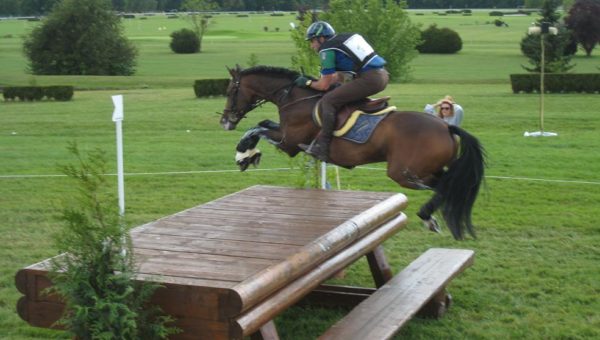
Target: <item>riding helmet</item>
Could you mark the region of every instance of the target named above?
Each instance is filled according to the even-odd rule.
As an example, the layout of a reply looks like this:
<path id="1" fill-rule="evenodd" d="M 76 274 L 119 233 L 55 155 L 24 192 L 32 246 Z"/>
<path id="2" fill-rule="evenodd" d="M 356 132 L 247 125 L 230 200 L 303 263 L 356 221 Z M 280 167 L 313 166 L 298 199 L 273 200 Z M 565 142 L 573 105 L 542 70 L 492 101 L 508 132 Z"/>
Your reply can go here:
<path id="1" fill-rule="evenodd" d="M 332 26 L 328 23 L 324 21 L 318 21 L 313 23 L 308 27 L 306 35 L 306 40 L 310 40 L 314 38 L 320 37 L 322 36 L 327 38 L 331 37 L 335 35 L 335 31 Z"/>

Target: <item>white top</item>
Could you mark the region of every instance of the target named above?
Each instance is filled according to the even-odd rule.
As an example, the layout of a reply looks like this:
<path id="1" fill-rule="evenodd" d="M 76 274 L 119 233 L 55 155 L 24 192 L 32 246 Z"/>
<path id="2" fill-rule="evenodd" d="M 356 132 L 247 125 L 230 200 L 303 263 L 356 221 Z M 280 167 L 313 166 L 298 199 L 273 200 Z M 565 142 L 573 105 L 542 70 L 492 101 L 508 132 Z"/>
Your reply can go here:
<path id="1" fill-rule="evenodd" d="M 464 113 L 463 108 L 458 104 L 453 104 L 454 110 L 454 115 L 450 117 L 444 117 L 443 120 L 447 122 L 450 125 L 460 126 L 462 122 Z M 438 114 L 433 104 L 426 104 L 425 109 L 424 107 L 424 112 L 437 116 L 438 116 Z"/>

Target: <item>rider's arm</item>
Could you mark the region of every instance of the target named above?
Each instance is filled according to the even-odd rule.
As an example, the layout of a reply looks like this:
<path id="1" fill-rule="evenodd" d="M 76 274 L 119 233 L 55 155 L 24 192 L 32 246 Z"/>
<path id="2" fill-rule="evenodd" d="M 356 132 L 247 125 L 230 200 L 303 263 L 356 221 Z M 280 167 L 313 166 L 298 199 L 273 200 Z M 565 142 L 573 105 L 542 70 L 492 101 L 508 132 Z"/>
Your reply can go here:
<path id="1" fill-rule="evenodd" d="M 321 77 L 317 81 L 313 81 L 310 85 L 311 88 L 321 91 L 327 91 L 330 87 L 332 85 L 337 82 L 338 82 L 338 77 L 336 73 L 332 73 L 332 74 L 323 75 L 322 73 Z"/>
<path id="2" fill-rule="evenodd" d="M 321 91 L 327 91 L 330 87 L 332 85 L 338 81 L 338 77 L 336 73 L 336 65 L 335 52 L 332 50 L 324 50 L 319 53 L 319 57 L 321 64 L 321 77 L 317 81 L 313 81 L 310 85 L 311 88 Z"/>

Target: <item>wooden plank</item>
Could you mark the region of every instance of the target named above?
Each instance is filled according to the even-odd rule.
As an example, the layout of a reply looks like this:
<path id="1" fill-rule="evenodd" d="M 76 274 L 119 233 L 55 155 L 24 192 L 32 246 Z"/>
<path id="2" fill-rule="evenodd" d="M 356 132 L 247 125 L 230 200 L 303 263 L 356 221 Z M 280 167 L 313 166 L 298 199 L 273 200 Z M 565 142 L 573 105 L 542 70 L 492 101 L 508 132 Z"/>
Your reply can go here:
<path id="1" fill-rule="evenodd" d="M 407 222 L 406 215 L 402 214 L 376 229 L 327 260 L 292 282 L 287 283 L 284 287 L 243 314 L 232 323 L 231 334 L 235 339 L 252 334 L 261 326 L 298 301 L 324 281 L 340 270 L 346 267 L 377 246 L 404 227 Z"/>
<path id="2" fill-rule="evenodd" d="M 359 305 L 318 339 L 354 339 L 358 340 L 369 339 L 389 339 L 415 314 L 434 296 L 448 284 L 450 280 L 472 264 L 474 255 L 473 250 L 432 248 L 423 254 L 366 300 Z"/>
<path id="3" fill-rule="evenodd" d="M 135 249 L 136 262 L 138 267 L 137 272 L 157 276 L 163 275 L 217 280 L 236 281 L 240 282 L 251 275 L 279 262 L 275 260 L 205 254 L 197 254 L 180 252 L 164 251 L 160 251 L 149 249 Z"/>
<path id="4" fill-rule="evenodd" d="M 184 237 L 172 235 L 166 236 L 147 233 L 137 234 L 133 241 L 133 246 L 138 249 L 168 250 L 178 252 L 187 252 L 199 254 L 207 254 L 265 259 L 282 259 L 288 256 L 297 250 L 300 246 L 296 245 L 243 241 L 198 238 L 192 237 Z"/>
<path id="5" fill-rule="evenodd" d="M 387 199 L 396 193 L 392 192 L 388 193 L 382 192 L 358 191 L 342 190 L 331 190 L 309 189 L 286 188 L 286 187 L 262 185 L 255 185 L 239 192 L 239 194 L 262 196 L 273 196 L 288 197 L 292 199 L 299 198 L 314 198 L 326 200 L 341 196 L 345 199 L 351 199 L 368 200 L 370 201 Z M 226 195 L 223 199 L 227 199 Z"/>

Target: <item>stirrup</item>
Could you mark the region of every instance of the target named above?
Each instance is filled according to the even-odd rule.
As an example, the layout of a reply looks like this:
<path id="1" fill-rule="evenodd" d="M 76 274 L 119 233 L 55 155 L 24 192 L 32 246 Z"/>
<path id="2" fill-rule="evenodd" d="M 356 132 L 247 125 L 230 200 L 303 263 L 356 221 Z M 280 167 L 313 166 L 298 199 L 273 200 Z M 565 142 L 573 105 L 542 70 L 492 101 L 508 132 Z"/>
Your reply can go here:
<path id="1" fill-rule="evenodd" d="M 317 143 L 317 139 L 316 139 L 312 141 L 310 145 L 302 144 L 298 144 L 299 149 L 300 148 L 306 153 L 321 161 L 325 162 L 329 162 L 329 158 L 327 154 L 323 153 L 318 153 L 314 150 L 316 147 Z"/>

